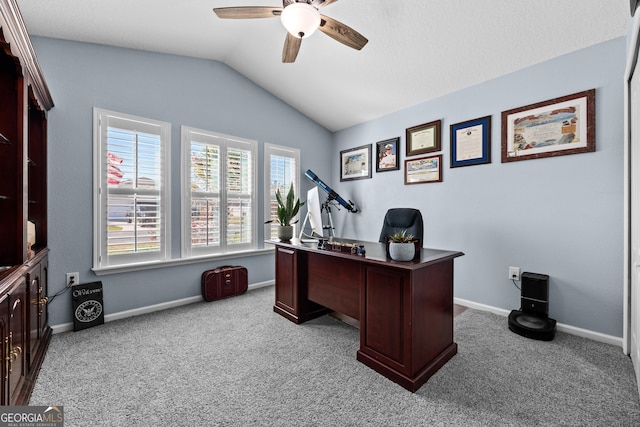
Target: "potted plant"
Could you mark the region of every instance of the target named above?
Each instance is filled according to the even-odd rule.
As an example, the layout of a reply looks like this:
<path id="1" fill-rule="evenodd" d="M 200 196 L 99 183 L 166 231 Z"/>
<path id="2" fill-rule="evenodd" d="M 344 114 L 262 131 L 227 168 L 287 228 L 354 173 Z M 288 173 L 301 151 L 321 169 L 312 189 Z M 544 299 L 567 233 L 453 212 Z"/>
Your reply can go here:
<path id="1" fill-rule="evenodd" d="M 292 224 L 296 224 L 297 220 L 292 222 L 293 218 L 295 218 L 298 213 L 300 208 L 305 204 L 298 199 L 295 200 L 293 185 L 292 183 L 285 199 L 284 200 L 278 188 L 275 194 L 278 205 L 276 215 L 277 213 L 277 220 L 280 225 L 278 229 L 278 238 L 282 241 L 289 241 L 293 236 L 293 228 Z"/>
<path id="2" fill-rule="evenodd" d="M 415 240 L 413 234 L 407 234 L 407 230 L 403 230 L 397 232 L 389 237 L 389 255 L 393 260 L 400 261 L 409 261 L 413 259 L 415 255 Z"/>

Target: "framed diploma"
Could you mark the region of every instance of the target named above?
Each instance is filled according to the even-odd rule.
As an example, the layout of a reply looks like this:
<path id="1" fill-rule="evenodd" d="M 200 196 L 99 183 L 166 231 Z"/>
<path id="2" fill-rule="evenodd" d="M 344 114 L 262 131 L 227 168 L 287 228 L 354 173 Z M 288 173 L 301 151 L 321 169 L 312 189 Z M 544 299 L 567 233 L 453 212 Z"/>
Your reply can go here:
<path id="1" fill-rule="evenodd" d="M 595 136 L 596 132 L 595 109 L 595 89 L 585 91 L 502 112 L 502 162 L 508 162 L 589 152 L 595 151 Z"/>
<path id="2" fill-rule="evenodd" d="M 441 147 L 441 120 L 437 120 L 432 122 L 412 127 L 406 129 L 406 156 L 410 156 L 432 152 L 440 151 Z"/>
<path id="3" fill-rule="evenodd" d="M 371 153 L 371 144 L 346 150 L 340 151 L 340 181 L 363 179 L 372 178 Z"/>
<path id="4" fill-rule="evenodd" d="M 489 163 L 491 162 L 490 152 L 491 148 L 490 140 L 491 134 L 491 116 L 484 117 L 451 125 L 450 128 L 451 159 L 450 164 L 450 168 L 465 166 Z"/>
<path id="5" fill-rule="evenodd" d="M 405 185 L 425 183 L 436 182 L 442 182 L 442 155 L 437 155 L 435 156 L 418 158 L 405 160 Z"/>

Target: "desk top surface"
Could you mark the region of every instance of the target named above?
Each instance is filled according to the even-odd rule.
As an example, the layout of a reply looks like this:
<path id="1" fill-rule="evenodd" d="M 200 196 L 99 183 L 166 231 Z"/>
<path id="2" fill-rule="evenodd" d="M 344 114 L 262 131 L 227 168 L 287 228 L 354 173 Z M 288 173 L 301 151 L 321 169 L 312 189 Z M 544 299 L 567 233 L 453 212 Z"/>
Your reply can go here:
<path id="1" fill-rule="evenodd" d="M 377 242 L 361 241 L 353 239 L 337 238 L 333 238 L 329 241 L 349 245 L 364 245 L 366 255 L 358 255 L 347 252 L 343 252 L 331 249 L 318 249 L 316 242 L 302 242 L 297 237 L 288 242 L 276 240 L 267 240 L 266 243 L 298 250 L 324 254 L 331 256 L 354 259 L 354 261 L 359 261 L 379 264 L 392 265 L 397 268 L 410 269 L 420 268 L 433 263 L 440 262 L 447 259 L 452 259 L 464 255 L 463 252 L 428 248 L 421 248 L 420 259 L 405 262 L 392 260 L 387 253 L 386 244 Z"/>

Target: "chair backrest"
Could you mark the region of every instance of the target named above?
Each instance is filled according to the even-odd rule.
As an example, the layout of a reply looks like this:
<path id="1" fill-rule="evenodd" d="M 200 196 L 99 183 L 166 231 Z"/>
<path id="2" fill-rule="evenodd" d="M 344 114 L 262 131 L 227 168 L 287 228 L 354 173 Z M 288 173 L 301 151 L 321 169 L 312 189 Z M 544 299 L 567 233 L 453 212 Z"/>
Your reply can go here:
<path id="1" fill-rule="evenodd" d="M 421 213 L 418 209 L 408 208 L 393 208 L 388 210 L 385 216 L 382 228 L 380 235 L 379 242 L 386 243 L 389 236 L 403 230 L 407 230 L 407 234 L 412 234 L 420 243 L 422 246 L 423 238 L 423 219 Z"/>

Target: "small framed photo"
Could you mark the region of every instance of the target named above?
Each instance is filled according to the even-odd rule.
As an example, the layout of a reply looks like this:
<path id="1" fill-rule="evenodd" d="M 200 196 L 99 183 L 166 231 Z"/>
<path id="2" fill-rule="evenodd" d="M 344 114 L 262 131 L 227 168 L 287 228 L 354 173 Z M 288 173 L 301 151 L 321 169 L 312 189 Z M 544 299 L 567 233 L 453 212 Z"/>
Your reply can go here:
<path id="1" fill-rule="evenodd" d="M 417 158 L 419 159 L 409 159 L 405 160 L 405 185 L 425 183 L 436 182 L 442 182 L 442 155 L 436 155 L 436 156 Z"/>
<path id="2" fill-rule="evenodd" d="M 510 110 L 502 112 L 502 162 L 508 162 L 589 152 L 595 151 L 596 122 L 595 117 L 595 89 L 589 90 Z"/>
<path id="3" fill-rule="evenodd" d="M 406 129 L 406 156 L 410 156 L 432 152 L 440 151 L 441 147 L 441 120 L 437 120 L 431 122 L 409 128 Z"/>
<path id="4" fill-rule="evenodd" d="M 376 168 L 376 172 L 381 172 L 395 170 L 399 170 L 399 154 L 398 150 L 400 137 L 395 138 L 382 141 L 376 143 L 376 151 L 377 155 Z"/>
<path id="5" fill-rule="evenodd" d="M 450 126 L 450 135 L 451 153 L 450 168 L 473 165 L 491 163 L 491 158 L 490 154 L 491 148 L 490 140 L 491 134 L 491 116 L 484 117 L 455 124 Z"/>
<path id="6" fill-rule="evenodd" d="M 372 178 L 371 153 L 371 144 L 346 150 L 340 151 L 340 181 L 363 179 Z"/>

